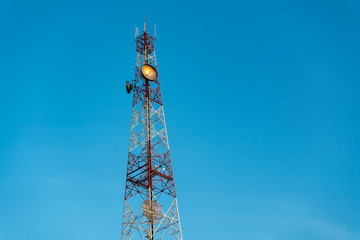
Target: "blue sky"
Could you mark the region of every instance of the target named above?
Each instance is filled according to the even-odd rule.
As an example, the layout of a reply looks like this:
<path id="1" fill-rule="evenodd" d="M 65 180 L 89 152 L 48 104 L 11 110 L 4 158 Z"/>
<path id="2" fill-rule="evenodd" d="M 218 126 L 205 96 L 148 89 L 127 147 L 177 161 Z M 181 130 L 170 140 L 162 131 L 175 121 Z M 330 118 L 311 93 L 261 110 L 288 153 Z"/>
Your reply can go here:
<path id="1" fill-rule="evenodd" d="M 0 104 L 2 112 L 0 124 L 0 240 L 39 240 L 120 239 L 132 100 L 125 90 L 125 81 L 133 79 L 136 61 L 134 26 L 142 28 L 145 14 L 150 26 L 157 24 L 156 51 L 184 239 L 311 240 L 360 240 L 360 83 L 360 3 L 356 1 L 109 1 L 2 1 L 0 5 Z"/>

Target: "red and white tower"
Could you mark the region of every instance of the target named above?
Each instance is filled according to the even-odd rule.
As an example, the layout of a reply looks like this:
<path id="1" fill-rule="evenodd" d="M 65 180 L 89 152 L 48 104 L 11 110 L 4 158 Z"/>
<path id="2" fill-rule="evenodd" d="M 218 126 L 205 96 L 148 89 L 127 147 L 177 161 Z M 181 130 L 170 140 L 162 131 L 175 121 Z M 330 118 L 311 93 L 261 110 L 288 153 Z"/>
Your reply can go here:
<path id="1" fill-rule="evenodd" d="M 163 105 L 160 88 L 154 45 L 154 38 L 147 33 L 146 22 L 144 32 L 140 35 L 136 32 L 135 42 L 136 41 L 137 60 L 135 72 L 135 78 L 131 83 L 126 81 L 126 89 L 128 93 L 133 92 L 132 116 L 125 191 L 122 231 L 122 240 L 135 239 L 163 240 L 170 239 L 182 240 L 182 235 L 177 201 L 169 147 Z"/>

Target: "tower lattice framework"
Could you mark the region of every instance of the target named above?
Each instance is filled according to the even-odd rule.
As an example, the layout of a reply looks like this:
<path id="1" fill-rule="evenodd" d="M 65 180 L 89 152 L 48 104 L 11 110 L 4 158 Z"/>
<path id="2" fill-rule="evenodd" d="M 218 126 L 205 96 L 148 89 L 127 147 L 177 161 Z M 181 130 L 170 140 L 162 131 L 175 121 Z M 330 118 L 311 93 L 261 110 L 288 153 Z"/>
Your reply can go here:
<path id="1" fill-rule="evenodd" d="M 122 230 L 122 240 L 135 239 L 165 240 L 170 239 L 182 240 L 182 235 L 180 221 L 169 148 L 163 105 L 160 88 L 160 84 L 157 72 L 157 66 L 154 45 L 154 37 L 148 34 L 145 22 L 145 28 L 144 32 L 135 38 L 136 43 L 137 59 L 135 74 L 135 78 L 129 88 L 133 91 L 132 116 L 125 191 Z M 141 68 L 145 65 L 149 65 L 156 70 L 156 78 L 152 82 L 144 76 Z"/>

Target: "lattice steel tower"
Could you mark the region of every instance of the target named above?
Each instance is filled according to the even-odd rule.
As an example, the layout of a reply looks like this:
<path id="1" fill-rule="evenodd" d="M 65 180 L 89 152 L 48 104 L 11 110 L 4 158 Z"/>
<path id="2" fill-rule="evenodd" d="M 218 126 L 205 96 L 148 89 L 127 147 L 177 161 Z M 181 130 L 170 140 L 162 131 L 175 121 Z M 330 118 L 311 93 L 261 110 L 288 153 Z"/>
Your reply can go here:
<path id="1" fill-rule="evenodd" d="M 163 240 L 170 239 L 182 240 L 182 236 L 178 206 L 175 189 L 173 173 L 171 164 L 169 147 L 162 99 L 161 94 L 154 45 L 155 38 L 147 33 L 147 28 L 145 22 L 144 32 L 139 35 L 137 29 L 135 36 L 137 56 L 137 60 L 135 72 L 135 78 L 131 83 L 126 81 L 126 89 L 128 93 L 133 92 L 132 116 L 126 180 L 125 197 L 122 230 L 122 240 L 135 239 Z"/>

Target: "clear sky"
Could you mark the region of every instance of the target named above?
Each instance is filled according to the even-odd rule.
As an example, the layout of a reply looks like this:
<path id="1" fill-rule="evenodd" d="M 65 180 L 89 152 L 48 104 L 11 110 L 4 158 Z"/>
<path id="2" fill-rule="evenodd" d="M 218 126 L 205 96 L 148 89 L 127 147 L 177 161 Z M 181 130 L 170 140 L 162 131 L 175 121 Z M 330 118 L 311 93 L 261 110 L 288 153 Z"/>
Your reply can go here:
<path id="1" fill-rule="evenodd" d="M 142 27 L 147 14 L 149 26 L 157 25 L 156 51 L 184 239 L 285 240 L 360 240 L 360 232 L 360 6 L 359 1 L 146 1 L 38 1 L 0 0 L 0 108 L 0 240 L 120 240 L 132 100 L 125 90 L 125 81 L 133 79 L 136 61 L 134 26 Z"/>

